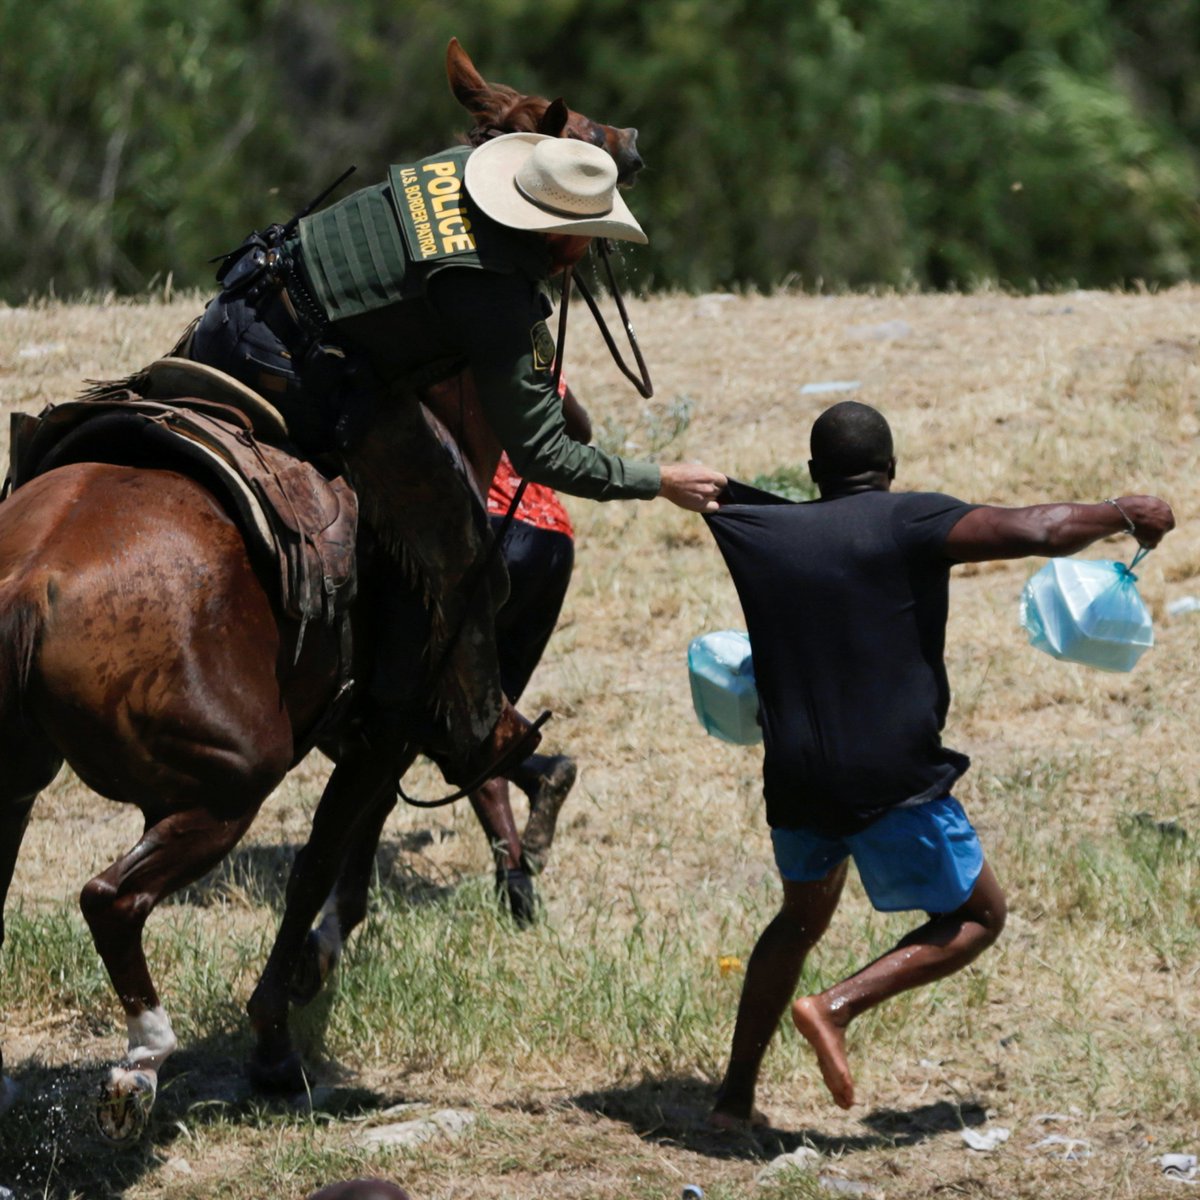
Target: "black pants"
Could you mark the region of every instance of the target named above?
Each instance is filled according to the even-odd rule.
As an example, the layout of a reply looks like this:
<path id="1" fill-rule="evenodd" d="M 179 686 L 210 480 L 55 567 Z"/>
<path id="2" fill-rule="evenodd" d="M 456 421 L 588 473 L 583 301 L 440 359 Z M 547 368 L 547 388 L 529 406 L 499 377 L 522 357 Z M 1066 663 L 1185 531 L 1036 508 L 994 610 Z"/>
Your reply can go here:
<path id="1" fill-rule="evenodd" d="M 516 703 L 540 660 L 558 619 L 572 573 L 574 552 L 572 539 L 564 533 L 543 529 L 515 518 L 510 527 L 502 551 L 509 578 L 509 597 L 495 617 L 502 688 L 511 702 Z M 497 532 L 503 518 L 492 516 L 492 526 Z"/>

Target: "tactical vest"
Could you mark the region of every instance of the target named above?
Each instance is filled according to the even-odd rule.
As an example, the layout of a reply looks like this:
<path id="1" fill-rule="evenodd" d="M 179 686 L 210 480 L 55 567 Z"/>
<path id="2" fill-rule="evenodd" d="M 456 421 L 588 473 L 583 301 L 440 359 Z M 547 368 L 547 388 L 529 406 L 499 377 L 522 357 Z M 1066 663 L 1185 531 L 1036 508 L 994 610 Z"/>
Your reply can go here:
<path id="1" fill-rule="evenodd" d="M 489 219 L 474 205 L 463 186 L 463 173 L 471 148 L 464 145 L 409 165 L 392 165 L 386 182 L 359 190 L 343 200 L 300 222 L 299 235 L 304 268 L 315 294 L 331 323 L 420 296 L 437 271 L 453 266 L 527 275 L 535 283 L 545 282 L 550 270 L 549 254 L 540 236 L 506 228 Z"/>

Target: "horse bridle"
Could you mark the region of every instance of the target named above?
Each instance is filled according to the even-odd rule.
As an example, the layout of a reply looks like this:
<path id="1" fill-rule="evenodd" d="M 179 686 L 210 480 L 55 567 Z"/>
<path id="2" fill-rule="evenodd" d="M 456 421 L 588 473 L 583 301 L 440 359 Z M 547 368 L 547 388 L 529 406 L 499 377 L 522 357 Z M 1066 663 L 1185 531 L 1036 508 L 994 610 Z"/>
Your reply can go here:
<path id="1" fill-rule="evenodd" d="M 652 398 L 654 392 L 647 365 L 642 354 L 620 290 L 617 284 L 611 260 L 609 239 L 597 238 L 594 243 L 606 270 L 609 289 L 618 310 L 627 339 L 638 368 L 638 375 L 634 374 L 624 361 L 594 297 L 582 279 L 574 277 L 573 269 L 568 268 L 564 276 L 562 306 L 560 318 L 560 337 L 565 343 L 565 315 L 569 306 L 570 289 L 573 283 L 585 300 L 617 366 L 644 399 Z M 561 364 L 564 345 L 559 344 L 557 364 Z"/>
<path id="2" fill-rule="evenodd" d="M 653 385 L 632 324 L 615 277 L 607 239 L 597 238 L 594 243 L 605 266 L 609 286 L 638 369 L 637 375 L 626 364 L 594 296 L 582 279 L 575 277 L 574 268 L 569 266 L 564 269 L 560 300 L 553 382 L 555 393 L 559 390 L 566 345 L 567 321 L 573 287 L 578 290 L 589 308 L 615 363 L 644 399 L 653 397 Z M 529 481 L 522 478 L 489 548 L 469 586 L 471 592 L 487 574 L 496 556 L 502 549 Z M 401 778 L 396 781 L 397 795 L 410 806 L 428 809 L 442 807 L 468 796 L 497 774 L 496 767 L 507 765 L 507 754 L 477 779 L 447 795 L 434 800 L 423 800 L 409 796 L 404 790 Z M 440 659 L 428 678 L 432 684 L 447 667 L 451 652 L 464 627 L 462 620 L 448 639 Z M 540 727 L 551 715 L 546 711 L 534 723 L 534 728 Z"/>

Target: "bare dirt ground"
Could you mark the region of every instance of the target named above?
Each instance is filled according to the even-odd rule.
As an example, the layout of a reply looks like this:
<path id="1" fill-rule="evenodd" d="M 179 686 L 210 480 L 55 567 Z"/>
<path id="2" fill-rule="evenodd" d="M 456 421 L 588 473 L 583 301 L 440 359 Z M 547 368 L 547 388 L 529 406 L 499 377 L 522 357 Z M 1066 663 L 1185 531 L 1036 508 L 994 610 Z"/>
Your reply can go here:
<path id="1" fill-rule="evenodd" d="M 804 1046 L 786 1029 L 770 1050 L 760 1098 L 773 1129 L 757 1135 L 712 1135 L 702 1123 L 733 1024 L 741 965 L 777 898 L 758 785 L 760 752 L 707 739 L 692 716 L 684 660 L 689 639 L 710 629 L 742 627 L 735 594 L 701 520 L 660 504 L 568 505 L 578 529 L 576 576 L 561 623 L 524 707 L 554 709 L 547 745 L 570 749 L 583 766 L 541 888 L 547 911 L 539 929 L 519 934 L 488 911 L 489 854 L 468 812 L 395 814 L 384 839 L 377 916 L 317 1025 L 313 1105 L 259 1106 L 240 1080 L 243 1005 L 277 915 L 279 880 L 327 773 L 318 757 L 305 761 L 267 804 L 235 866 L 149 922 L 167 1004 L 190 1039 L 145 1146 L 122 1155 L 92 1141 L 85 1108 L 94 1073 L 122 1050 L 118 1008 L 71 911 L 80 885 L 138 837 L 138 814 L 97 800 L 66 772 L 38 803 L 9 898 L 10 938 L 0 962 L 0 1046 L 26 1097 L 0 1124 L 0 1182 L 21 1195 L 292 1198 L 331 1178 L 381 1172 L 405 1184 L 417 1200 L 488 1197 L 672 1197 L 691 1181 L 714 1197 L 833 1195 L 840 1182 L 890 1197 L 1148 1197 L 1180 1194 L 1154 1161 L 1165 1151 L 1200 1151 L 1200 902 L 1197 656 L 1200 613 L 1169 617 L 1167 603 L 1199 592 L 1200 288 L 1150 294 L 657 297 L 631 307 L 658 391 L 647 405 L 623 385 L 586 320 L 575 319 L 567 372 L 609 443 L 707 462 L 741 478 L 805 464 L 810 421 L 842 393 L 804 394 L 804 384 L 848 380 L 894 424 L 901 486 L 1008 505 L 1154 491 L 1174 504 L 1181 526 L 1141 567 L 1139 585 L 1155 616 L 1157 644 L 1131 675 L 1106 675 L 1055 662 L 1031 649 L 1017 623 L 1018 594 L 1037 561 L 956 570 L 947 655 L 955 698 L 945 739 L 975 761 L 960 793 L 1010 898 L 1012 917 L 1001 943 L 963 975 L 897 1001 L 857 1024 L 850 1044 L 861 1103 L 849 1114 L 831 1106 Z M 202 301 L 191 296 L 166 302 L 0 308 L 0 409 L 31 412 L 163 353 Z M 806 977 L 814 987 L 880 952 L 908 923 L 873 916 L 855 883 Z M 476 1119 L 466 1133 L 381 1157 L 355 1139 L 396 1102 L 467 1111 Z M 806 1144 L 822 1155 L 818 1167 L 756 1182 L 767 1160 Z M 967 1150 L 961 1129 L 1007 1127 L 1012 1137 L 992 1154 Z M 1093 548 L 1092 557 L 1130 558 L 1124 537 Z"/>

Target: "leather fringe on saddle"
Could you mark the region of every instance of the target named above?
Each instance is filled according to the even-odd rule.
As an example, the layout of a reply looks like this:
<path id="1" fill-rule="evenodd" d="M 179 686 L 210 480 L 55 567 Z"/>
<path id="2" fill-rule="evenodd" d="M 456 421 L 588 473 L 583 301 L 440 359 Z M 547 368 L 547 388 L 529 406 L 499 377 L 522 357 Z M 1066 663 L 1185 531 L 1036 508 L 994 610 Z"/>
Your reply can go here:
<path id="1" fill-rule="evenodd" d="M 493 635 L 494 613 L 508 595 L 508 575 L 501 556 L 488 554 L 493 539 L 484 502 L 476 490 L 454 438 L 406 384 L 396 384 L 378 406 L 370 435 L 341 454 L 361 501 L 363 518 L 385 553 L 397 564 L 406 583 L 419 595 L 430 620 L 430 636 L 422 649 L 424 666 L 434 676 L 428 702 L 434 716 L 448 727 L 471 730 L 474 741 L 486 737 L 498 716 L 501 697 L 497 686 L 486 703 L 478 680 L 500 676 Z"/>

